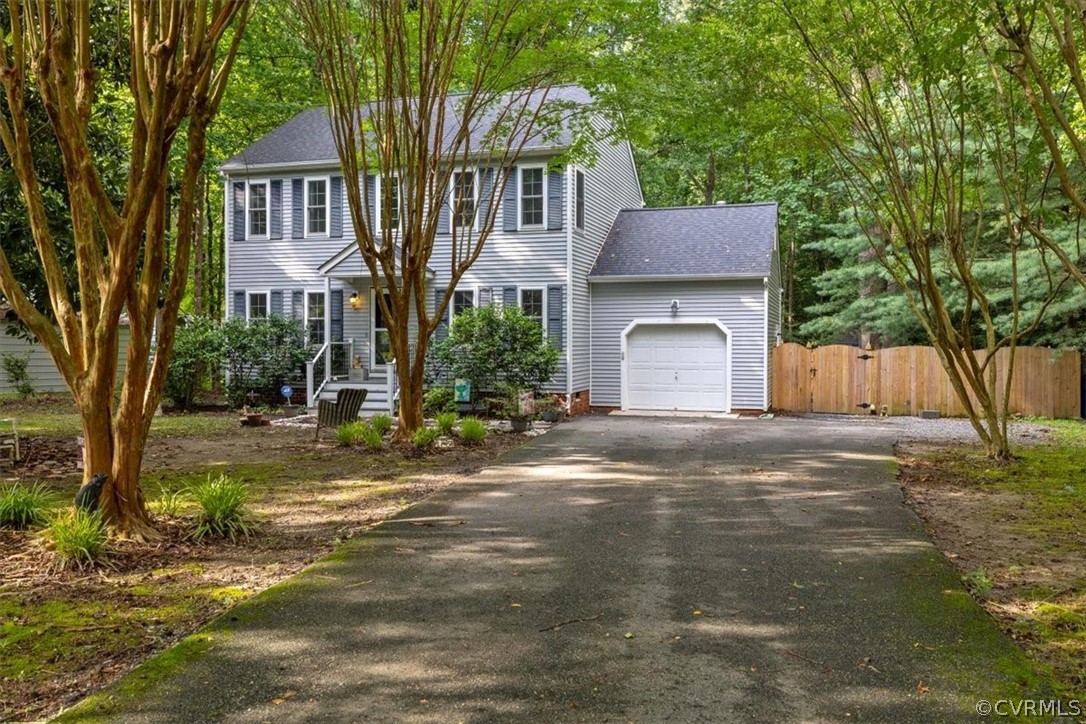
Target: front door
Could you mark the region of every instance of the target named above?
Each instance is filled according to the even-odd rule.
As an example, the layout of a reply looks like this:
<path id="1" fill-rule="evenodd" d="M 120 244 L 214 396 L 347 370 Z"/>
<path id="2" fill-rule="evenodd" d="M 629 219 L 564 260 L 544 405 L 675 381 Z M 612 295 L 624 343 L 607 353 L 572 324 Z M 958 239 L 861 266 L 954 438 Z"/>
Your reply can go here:
<path id="1" fill-rule="evenodd" d="M 372 358 L 371 362 L 374 367 L 386 365 L 388 360 L 392 356 L 388 329 L 380 306 L 377 302 L 375 291 L 371 290 L 372 328 Z M 385 297 L 386 305 L 391 305 L 390 296 L 386 292 Z"/>

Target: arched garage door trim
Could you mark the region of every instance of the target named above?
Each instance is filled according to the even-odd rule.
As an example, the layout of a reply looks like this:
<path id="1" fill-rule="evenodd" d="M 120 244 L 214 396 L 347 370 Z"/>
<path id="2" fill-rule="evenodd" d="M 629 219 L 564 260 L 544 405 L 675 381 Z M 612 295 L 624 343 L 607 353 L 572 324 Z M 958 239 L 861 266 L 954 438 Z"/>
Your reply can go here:
<path id="1" fill-rule="evenodd" d="M 725 393 L 725 412 L 731 412 L 733 378 L 732 367 L 733 336 L 731 330 L 717 319 L 711 318 L 679 318 L 665 317 L 663 318 L 639 318 L 632 321 L 624 329 L 621 335 L 621 407 L 624 411 L 629 409 L 629 392 L 628 388 L 629 374 L 629 337 L 634 330 L 641 326 L 664 326 L 689 325 L 712 326 L 719 330 L 725 337 L 725 374 L 726 378 Z"/>

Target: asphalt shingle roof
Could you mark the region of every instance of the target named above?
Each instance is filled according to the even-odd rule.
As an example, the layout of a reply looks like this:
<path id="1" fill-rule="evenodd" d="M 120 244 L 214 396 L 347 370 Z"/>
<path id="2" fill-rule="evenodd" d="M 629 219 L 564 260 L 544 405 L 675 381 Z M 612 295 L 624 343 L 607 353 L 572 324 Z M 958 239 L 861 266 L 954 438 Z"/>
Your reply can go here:
<path id="1" fill-rule="evenodd" d="M 338 166 L 338 156 L 326 106 L 303 111 L 224 163 L 221 168 L 226 171 L 244 170 L 247 166 L 327 163 Z M 549 89 L 546 98 L 546 107 L 567 121 L 574 108 L 587 108 L 594 102 L 589 92 L 578 86 L 559 86 Z M 538 134 L 527 142 L 524 150 L 566 147 L 572 143 L 574 131 L 569 122 L 563 122 L 560 128 Z M 492 125 L 499 106 L 493 109 L 473 128 L 471 145 L 474 150 L 480 147 L 484 135 Z M 451 139 L 456 132 L 457 104 L 462 96 L 449 96 L 447 100 L 446 123 L 446 138 Z M 542 91 L 537 91 L 528 98 L 516 98 L 511 101 L 514 106 L 538 104 L 542 101 Z"/>
<path id="2" fill-rule="evenodd" d="M 726 277 L 769 276 L 776 243 L 777 205 L 774 201 L 766 203 L 622 210 L 618 213 L 589 276 L 595 280 L 628 277 Z"/>

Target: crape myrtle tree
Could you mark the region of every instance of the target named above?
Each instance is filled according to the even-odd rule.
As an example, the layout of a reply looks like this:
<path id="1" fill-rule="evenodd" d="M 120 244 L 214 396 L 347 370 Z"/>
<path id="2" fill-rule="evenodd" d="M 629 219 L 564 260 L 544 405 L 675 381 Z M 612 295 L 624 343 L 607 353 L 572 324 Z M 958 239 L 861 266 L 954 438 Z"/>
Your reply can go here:
<path id="1" fill-rule="evenodd" d="M 127 85 L 106 83 L 93 61 L 90 3 L 46 0 L 22 3 L 11 0 L 0 21 L 0 83 L 4 113 L 0 115 L 0 140 L 16 176 L 48 294 L 49 316 L 36 308 L 9 261 L 6 242 L 0 249 L 0 290 L 21 320 L 49 352 L 71 392 L 84 429 L 84 485 L 98 472 L 109 475 L 98 502 L 114 533 L 122 537 L 145 538 L 155 535 L 138 483 L 145 442 L 161 395 L 188 271 L 197 198 L 196 185 L 205 154 L 208 125 L 215 115 L 249 12 L 248 0 L 131 0 L 119 21 L 126 25 L 130 61 Z M 132 110 L 126 185 L 120 204 L 108 193 L 90 144 L 101 96 L 123 96 Z M 60 258 L 43 189 L 37 178 L 37 153 L 50 143 L 60 149 L 75 268 L 67 268 Z M 118 332 L 122 313 L 129 315 L 130 339 L 118 402 L 113 399 L 118 380 Z M 29 125 L 27 109 L 32 94 L 38 94 L 48 116 L 47 139 Z M 170 175 L 175 175 L 179 199 L 175 224 L 168 235 Z M 171 153 L 177 143 L 184 148 L 183 161 L 171 168 Z M 78 299 L 69 291 L 68 276 L 73 276 Z"/>
<path id="2" fill-rule="evenodd" d="M 1044 175 L 1037 162 L 1040 141 L 1029 130 L 1029 109 L 1006 92 L 988 60 L 984 38 L 969 7 L 953 7 L 938 1 L 891 0 L 840 4 L 826 0 L 783 0 L 783 18 L 802 48 L 802 63 L 794 70 L 806 86 L 795 96 L 808 124 L 839 168 L 839 176 L 847 188 L 859 227 L 867 234 L 872 251 L 902 294 L 936 352 L 973 426 L 992 459 L 1010 459 L 1007 423 L 1015 347 L 1019 339 L 1038 327 L 1050 302 L 1058 297 L 1069 276 L 1044 244 L 1022 220 L 1042 208 Z M 1019 294 L 1021 257 L 1044 269 L 1030 281 L 1044 289 L 1042 302 L 1024 315 Z M 999 279 L 984 276 L 982 262 L 997 253 L 1009 255 L 1009 267 Z M 1009 349 L 1008 369 L 1002 379 L 996 374 L 996 352 Z M 1000 306 L 1009 308 L 1009 322 L 997 320 Z"/>
<path id="3" fill-rule="evenodd" d="M 329 104 L 330 119 L 344 177 L 347 201 L 357 242 L 388 329 L 400 387 L 399 435 L 408 435 L 423 423 L 422 402 L 426 356 L 430 338 L 445 318 L 455 286 L 479 256 L 491 234 L 513 166 L 529 144 L 541 145 L 565 128 L 583 140 L 591 131 L 585 106 L 564 101 L 555 86 L 572 78 L 592 54 L 605 52 L 615 41 L 616 18 L 643 5 L 639 0 L 614 0 L 588 4 L 573 0 L 381 0 L 359 4 L 340 0 L 296 0 L 306 40 L 317 56 Z M 441 271 L 447 283 L 439 299 L 427 289 L 427 270 L 440 226 L 452 216 L 450 267 Z M 370 186 L 375 176 L 399 181 L 381 183 L 379 198 Z"/>

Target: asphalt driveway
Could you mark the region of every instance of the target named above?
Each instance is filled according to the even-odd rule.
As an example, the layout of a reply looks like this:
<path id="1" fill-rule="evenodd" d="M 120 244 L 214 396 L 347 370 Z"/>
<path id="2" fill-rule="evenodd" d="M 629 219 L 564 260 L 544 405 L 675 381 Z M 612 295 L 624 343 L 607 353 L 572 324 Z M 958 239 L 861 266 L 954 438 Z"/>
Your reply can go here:
<path id="1" fill-rule="evenodd" d="M 721 420 L 587 416 L 534 440 L 479 476 L 408 511 L 304 574 L 238 608 L 181 651 L 135 672 L 98 700 L 99 712 L 120 721 L 636 721 L 962 721 L 971 718 L 978 699 L 1025 697 L 1029 666 L 967 594 L 905 505 L 894 475 L 892 426 L 818 420 Z"/>

